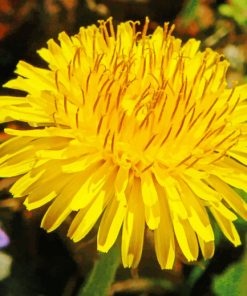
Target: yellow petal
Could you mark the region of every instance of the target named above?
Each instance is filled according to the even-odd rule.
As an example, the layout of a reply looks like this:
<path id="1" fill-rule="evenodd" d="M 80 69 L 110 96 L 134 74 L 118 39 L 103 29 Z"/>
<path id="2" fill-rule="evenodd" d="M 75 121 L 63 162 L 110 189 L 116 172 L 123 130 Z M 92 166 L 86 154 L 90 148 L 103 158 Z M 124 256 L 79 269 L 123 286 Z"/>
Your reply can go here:
<path id="1" fill-rule="evenodd" d="M 224 234 L 234 245 L 235 246 L 239 246 L 241 243 L 239 235 L 233 223 L 226 218 L 219 212 L 216 209 L 210 208 L 211 211 L 221 229 Z"/>
<path id="2" fill-rule="evenodd" d="M 24 142 L 28 143 L 20 146 L 23 146 L 18 149 L 15 148 L 15 151 L 9 151 L 9 153 L 7 153 L 0 158 L 0 166 L 5 166 L 7 167 L 9 165 L 18 163 L 18 159 L 23 160 L 24 156 L 25 156 L 31 153 L 33 147 L 29 144 L 30 141 L 26 142 L 25 140 L 22 142 L 26 143 Z M 17 144 L 20 144 L 18 143 L 23 141 L 17 141 Z M 15 140 L 13 143 L 14 144 Z M 12 141 L 11 142 L 12 144 Z"/>
<path id="3" fill-rule="evenodd" d="M 68 164 L 62 166 L 62 168 L 63 172 L 68 173 L 73 173 L 83 171 L 93 164 L 97 164 L 101 159 L 102 161 L 102 155 L 99 153 L 94 153 L 90 154 L 87 154 L 79 158 L 75 161 L 71 162 Z"/>
<path id="4" fill-rule="evenodd" d="M 24 205 L 26 206 L 27 210 L 31 211 L 32 210 L 41 207 L 49 202 L 54 199 L 57 195 L 56 191 L 52 191 L 52 189 L 47 195 L 43 190 L 37 189 L 39 190 L 33 190 L 24 201 Z M 38 195 L 41 191 L 42 195 L 43 196 Z"/>
<path id="5" fill-rule="evenodd" d="M 101 222 L 99 228 L 97 240 L 97 247 L 99 251 L 104 252 L 108 252 L 108 251 L 112 246 L 116 240 L 123 222 L 126 213 L 126 209 L 127 207 L 125 202 L 117 201 L 114 196 L 110 205 L 108 205 L 101 220 Z"/>
<path id="6" fill-rule="evenodd" d="M 199 197 L 198 197 L 193 193 L 189 187 L 184 181 L 180 180 L 180 184 L 182 191 L 181 198 L 186 209 L 188 213 L 188 219 L 193 230 L 199 235 L 207 242 L 215 240 L 214 239 L 214 234 L 209 220 L 208 215 L 204 207 L 200 202 Z"/>
<path id="7" fill-rule="evenodd" d="M 187 211 L 184 204 L 181 199 L 181 193 L 178 191 L 180 190 L 178 186 L 178 184 L 176 180 L 170 177 L 166 179 L 164 184 L 167 184 L 163 187 L 166 192 L 169 206 L 172 212 L 174 212 L 175 215 L 177 215 L 183 219 L 187 219 L 188 215 Z"/>
<path id="8" fill-rule="evenodd" d="M 173 222 L 175 235 L 179 245 L 184 255 L 188 261 L 193 261 L 197 260 L 198 256 L 198 251 L 199 251 L 197 239 L 194 231 L 188 221 L 189 220 L 183 220 L 177 217 L 174 217 Z"/>
<path id="9" fill-rule="evenodd" d="M 26 174 L 20 178 L 18 180 L 10 189 L 10 191 L 15 197 L 19 197 L 28 195 L 34 190 L 41 187 L 40 193 L 44 190 L 51 187 L 52 189 L 47 193 L 46 191 L 45 196 L 51 191 L 53 191 L 54 187 L 63 183 L 59 180 L 61 180 L 61 170 L 59 170 L 59 162 L 47 162 L 41 163 L 38 161 L 30 171 Z M 57 167 L 56 171 L 53 167 Z M 54 186 L 53 180 L 56 184 Z M 34 197 L 36 199 L 36 193 Z"/>
<path id="10" fill-rule="evenodd" d="M 15 137 L 3 142 L 0 146 L 0 155 L 1 155 L 0 159 L 1 163 L 12 157 L 13 154 L 16 155 L 20 149 L 26 150 L 26 146 L 30 146 L 28 144 L 34 139 L 30 138 L 25 138 L 19 137 Z"/>
<path id="11" fill-rule="evenodd" d="M 194 179 L 185 175 L 184 176 L 184 180 L 188 185 L 194 193 L 202 199 L 206 201 L 214 201 L 216 202 L 221 200 L 221 198 L 220 194 L 213 190 L 206 184 L 201 180 Z"/>
<path id="12" fill-rule="evenodd" d="M 32 169 L 32 168 L 35 163 L 35 157 L 33 157 L 33 154 L 30 158 L 30 151 L 26 151 L 26 152 L 20 154 L 13 159 L 11 159 L 0 166 L 0 176 L 3 177 L 11 177 L 21 175 L 28 172 L 28 171 Z M 16 160 L 16 163 L 12 163 L 15 162 Z"/>
<path id="13" fill-rule="evenodd" d="M 229 186 L 219 178 L 215 176 L 211 175 L 209 179 L 210 184 L 219 192 L 223 194 L 225 201 L 232 207 L 234 211 L 246 220 L 247 220 L 247 205 L 235 191 Z"/>
<path id="14" fill-rule="evenodd" d="M 36 67 L 35 67 L 30 64 L 23 61 L 19 61 L 19 63 L 17 65 L 16 73 L 22 76 L 30 79 L 35 80 L 38 82 L 38 86 L 42 89 L 49 90 L 53 90 L 55 89 L 54 84 L 51 73 L 49 70 Z"/>
<path id="15" fill-rule="evenodd" d="M 211 208 L 213 208 L 217 210 L 217 212 L 220 212 L 226 219 L 230 221 L 234 221 L 237 220 L 237 216 L 225 206 L 224 205 L 222 202 L 216 203 L 212 203 L 214 202 L 210 203 Z"/>
<path id="16" fill-rule="evenodd" d="M 37 123 L 42 124 L 47 124 L 52 123 L 53 125 L 53 120 L 51 116 L 45 112 L 38 110 L 33 111 L 35 110 L 31 107 L 29 106 L 23 106 L 25 107 L 19 106 L 5 106 L 1 108 L 0 119 L 1 122 L 7 122 L 15 120 L 30 123 L 35 122 L 37 125 Z"/>
<path id="17" fill-rule="evenodd" d="M 94 164 L 86 170 L 81 174 L 81 182 L 80 187 L 76 194 L 71 198 L 71 209 L 78 210 L 87 206 L 97 194 L 104 190 L 113 191 L 109 187 L 109 182 L 112 178 L 114 172 L 108 162 L 103 163 L 105 164 L 99 163 Z"/>
<path id="18" fill-rule="evenodd" d="M 145 216 L 146 222 L 149 228 L 149 229 L 153 230 L 158 228 L 160 221 L 160 209 L 159 200 L 153 205 L 151 206 L 149 206 L 145 204 Z M 163 197 L 159 197 L 159 199 L 162 198 Z"/>
<path id="19" fill-rule="evenodd" d="M 73 220 L 71 224 L 68 232 L 68 236 L 75 242 L 77 242 L 83 238 L 85 237 L 95 224 L 99 217 L 102 213 L 104 209 L 110 198 L 112 198 L 112 192 L 103 190 L 104 191 L 100 191 L 96 198 L 90 203 L 87 207 L 80 210 L 79 211 Z"/>
<path id="20" fill-rule="evenodd" d="M 74 138 L 75 136 L 72 130 L 70 129 L 64 129 L 53 127 L 50 127 L 46 128 L 30 130 L 19 130 L 7 128 L 4 129 L 4 132 L 7 134 L 15 136 L 30 137 L 40 137 L 38 138 L 45 137 L 57 137 Z"/>
<path id="21" fill-rule="evenodd" d="M 73 198 L 73 195 L 77 192 L 80 185 L 80 175 L 75 175 L 74 174 L 73 179 L 71 175 L 69 181 L 61 191 L 59 195 L 57 196 L 55 200 L 48 209 L 45 214 L 43 218 L 41 223 L 41 227 L 45 229 L 49 232 L 50 232 L 56 229 L 66 218 L 72 211 L 70 205 Z"/>
<path id="22" fill-rule="evenodd" d="M 218 177 L 223 181 L 228 184 L 232 186 L 243 190 L 247 193 L 247 170 L 246 166 L 245 166 L 233 159 L 228 157 L 225 157 L 219 164 L 219 165 L 214 167 L 214 170 L 212 170 L 212 174 Z"/>
<path id="23" fill-rule="evenodd" d="M 28 195 L 24 203 L 28 210 L 30 210 L 38 208 L 44 205 L 49 202 L 60 194 L 65 186 L 68 186 L 69 182 L 71 182 L 73 176 L 63 176 L 63 182 L 61 182 L 61 175 L 56 173 L 54 174 L 52 173 L 46 177 L 46 174 L 42 176 L 38 182 L 36 183 L 31 184 L 31 186 L 24 193 L 28 192 Z M 45 173 L 49 174 L 49 170 Z M 73 193 L 71 190 L 71 194 Z"/>
<path id="24" fill-rule="evenodd" d="M 148 172 L 146 172 L 141 175 L 141 190 L 144 204 L 145 204 L 148 206 L 153 206 L 158 200 L 158 196 L 157 191 L 154 184 L 154 181 L 151 174 Z"/>
<path id="25" fill-rule="evenodd" d="M 116 176 L 114 184 L 116 193 L 116 196 L 119 201 L 121 200 L 125 200 L 126 202 L 125 191 L 126 190 L 129 180 L 129 169 L 124 167 L 120 166 Z"/>
<path id="26" fill-rule="evenodd" d="M 240 162 L 245 165 L 247 165 L 247 153 L 240 151 L 238 151 L 234 149 L 235 150 L 232 150 L 228 151 L 228 155 L 229 155 L 234 158 Z M 246 118 L 246 115 L 245 116 Z"/>
<path id="27" fill-rule="evenodd" d="M 158 187 L 159 192 L 160 208 L 160 223 L 157 229 L 154 230 L 154 239 L 156 255 L 159 263 L 162 269 L 172 269 L 174 264 L 175 256 L 175 248 L 174 233 L 169 209 L 167 201 L 167 197 L 163 189 Z"/>
<path id="28" fill-rule="evenodd" d="M 135 268 L 138 264 L 140 260 L 142 252 L 144 236 L 145 221 L 143 203 L 141 196 L 141 185 L 138 180 L 135 179 L 129 196 L 127 211 L 124 221 L 122 235 L 122 259 L 124 267 L 131 267 Z"/>
<path id="29" fill-rule="evenodd" d="M 67 61 L 67 62 L 71 61 L 74 56 L 76 48 L 75 47 L 71 41 L 70 37 L 64 32 L 61 32 L 58 37 L 59 41 L 60 41 L 62 50 L 65 57 Z"/>
<path id="30" fill-rule="evenodd" d="M 13 194 L 14 197 L 21 197 L 25 195 L 25 191 L 32 185 L 38 181 L 39 181 L 41 176 L 44 174 L 45 170 L 41 170 L 38 174 L 34 175 L 30 172 L 29 172 L 17 180 L 12 186 L 9 191 Z"/>
<path id="31" fill-rule="evenodd" d="M 71 212 L 71 210 L 68 205 L 69 205 L 68 197 L 67 193 L 66 196 L 63 194 L 58 197 L 55 200 L 49 208 L 45 214 L 41 222 L 41 227 L 50 232 L 54 230 L 58 227 L 59 227 L 62 222 L 64 222 L 64 221 Z M 53 193 L 51 193 L 51 194 L 53 198 Z"/>
<path id="32" fill-rule="evenodd" d="M 215 174 L 220 179 L 226 183 L 236 188 L 238 188 L 246 192 L 247 192 L 247 181 L 246 176 L 245 176 L 238 174 L 233 173 L 231 174 L 225 174 L 214 172 L 214 176 Z"/>
<path id="33" fill-rule="evenodd" d="M 17 105 L 25 105 L 26 103 L 26 98 L 22 97 L 8 96 L 1 96 L 0 99 L 0 107 L 6 106 Z"/>
<path id="34" fill-rule="evenodd" d="M 33 83 L 32 79 L 28 79 L 18 76 L 18 77 L 9 81 L 3 85 L 3 86 L 8 88 L 20 90 L 24 91 L 33 95 L 40 95 L 41 90 L 39 85 L 38 81 L 34 81 L 37 83 Z"/>
<path id="35" fill-rule="evenodd" d="M 213 241 L 205 242 L 198 234 L 198 239 L 202 254 L 204 258 L 205 259 L 209 259 L 213 257 L 215 249 L 215 242 Z"/>
<path id="36" fill-rule="evenodd" d="M 47 48 L 42 48 L 39 50 L 37 50 L 37 52 L 41 57 L 42 59 L 49 63 L 50 63 L 51 59 L 52 61 L 52 56 L 50 52 Z"/>
<path id="37" fill-rule="evenodd" d="M 62 69 L 67 67 L 68 64 L 65 58 L 61 49 L 56 42 L 52 39 L 51 39 L 46 43 L 48 44 L 48 48 L 50 52 L 51 53 L 53 58 L 52 59 L 52 63 L 57 66 L 58 69 Z"/>

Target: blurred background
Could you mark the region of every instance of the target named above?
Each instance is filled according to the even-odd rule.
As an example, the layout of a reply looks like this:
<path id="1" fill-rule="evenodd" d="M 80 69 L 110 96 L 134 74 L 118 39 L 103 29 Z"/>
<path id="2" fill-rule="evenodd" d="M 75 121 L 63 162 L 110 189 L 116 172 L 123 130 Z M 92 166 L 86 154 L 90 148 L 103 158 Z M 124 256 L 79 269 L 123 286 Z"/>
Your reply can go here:
<path id="1" fill-rule="evenodd" d="M 176 24 L 175 35 L 184 40 L 195 38 L 202 40 L 201 48 L 210 47 L 223 54 L 231 63 L 227 78 L 230 85 L 234 81 L 241 83 L 247 82 L 247 0 L 106 0 L 0 0 L 0 85 L 14 76 L 13 72 L 20 58 L 38 66 L 45 66 L 35 51 L 44 46 L 49 38 L 56 38 L 59 32 L 65 31 L 69 34 L 76 34 L 81 26 L 86 26 L 113 15 L 115 24 L 128 20 L 144 20 L 147 15 L 151 21 L 150 26 L 152 31 L 166 20 Z M 0 179 L 0 296 L 71 296 L 75 295 L 91 269 L 97 256 L 94 232 L 86 241 L 74 244 L 66 238 L 66 222 L 56 233 L 48 234 L 39 228 L 43 210 L 29 212 L 22 206 L 20 201 L 11 198 L 8 189 L 14 179 Z M 243 243 L 241 247 L 235 248 L 223 238 L 215 225 L 217 247 L 215 256 L 211 261 L 188 265 L 178 260 L 173 271 L 160 271 L 151 244 L 147 242 L 139 269 L 132 271 L 119 268 L 116 281 L 111 290 L 111 295 L 139 295 L 143 296 L 156 295 L 205 295 L 244 296 L 247 290 L 246 279 L 247 272 L 246 237 L 247 222 L 240 220 L 236 223 Z M 5 126 L 1 124 L 0 143 L 7 137 L 2 131 Z M 6 94 L 6 90 L 0 89 L 1 94 Z M 246 200 L 246 193 L 240 193 Z"/>

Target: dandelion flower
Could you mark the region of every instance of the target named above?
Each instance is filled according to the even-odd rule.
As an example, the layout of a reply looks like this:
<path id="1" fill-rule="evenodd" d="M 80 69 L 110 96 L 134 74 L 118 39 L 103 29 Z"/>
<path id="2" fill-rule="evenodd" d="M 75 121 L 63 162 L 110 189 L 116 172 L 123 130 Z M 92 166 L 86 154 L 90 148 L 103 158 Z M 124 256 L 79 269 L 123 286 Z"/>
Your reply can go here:
<path id="1" fill-rule="evenodd" d="M 140 261 L 144 240 L 144 233 L 147 228 L 153 232 L 155 253 L 162 269 L 172 269 L 178 252 L 188 261 L 197 261 L 200 252 L 205 259 L 212 257 L 214 252 L 214 234 L 209 215 L 214 218 L 224 234 L 236 247 L 240 244 L 240 238 L 233 222 L 239 216 L 247 219 L 247 206 L 232 187 L 247 191 L 247 127 L 246 123 L 247 105 L 247 85 L 227 87 L 226 72 L 229 64 L 222 56 L 210 49 L 199 51 L 199 41 L 191 39 L 184 44 L 172 35 L 174 27 L 165 23 L 163 27 L 158 27 L 151 36 L 147 34 L 149 22 L 147 17 L 142 30 L 138 32 L 139 22 L 131 21 L 119 24 L 115 31 L 111 19 L 100 21 L 98 26 L 82 27 L 77 35 L 70 37 L 63 32 L 58 36 L 59 44 L 52 40 L 48 40 L 48 48 L 43 48 L 37 52 L 49 64 L 49 69 L 35 67 L 23 61 L 18 63 L 16 72 L 18 76 L 4 85 L 9 88 L 20 90 L 26 93 L 25 97 L 2 96 L 0 100 L 0 118 L 2 122 L 17 120 L 28 124 L 29 128 L 22 130 L 8 128 L 4 131 L 12 137 L 0 146 L 0 177 L 20 176 L 10 190 L 14 197 L 25 198 L 24 205 L 30 210 L 49 204 L 40 225 L 49 232 L 55 230 L 70 214 L 74 213 L 67 235 L 75 242 L 84 238 L 98 221 L 97 247 L 100 252 L 108 252 L 119 235 L 122 239 L 121 252 L 124 267 L 136 267 Z"/>

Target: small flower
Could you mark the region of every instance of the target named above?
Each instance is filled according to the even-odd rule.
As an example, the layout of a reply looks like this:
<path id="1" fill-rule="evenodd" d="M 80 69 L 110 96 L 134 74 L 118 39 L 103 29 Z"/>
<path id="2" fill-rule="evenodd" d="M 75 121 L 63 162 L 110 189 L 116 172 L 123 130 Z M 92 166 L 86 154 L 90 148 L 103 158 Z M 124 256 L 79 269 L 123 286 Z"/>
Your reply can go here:
<path id="1" fill-rule="evenodd" d="M 28 123 L 30 128 L 26 130 L 5 129 L 5 133 L 14 136 L 0 146 L 0 177 L 20 176 L 10 190 L 14 197 L 24 197 L 27 209 L 31 210 L 50 203 L 41 224 L 48 232 L 55 230 L 71 213 L 75 212 L 67 235 L 75 242 L 84 238 L 99 220 L 97 246 L 99 251 L 108 252 L 122 231 L 122 259 L 124 267 L 136 267 L 140 261 L 146 227 L 153 232 L 155 250 L 161 269 L 172 269 L 177 254 L 181 252 L 188 262 L 198 260 L 199 248 L 204 258 L 211 258 L 214 252 L 214 234 L 209 217 L 211 213 L 226 237 L 236 246 L 241 243 L 233 222 L 239 215 L 247 219 L 247 206 L 232 187 L 247 191 L 247 136 L 246 113 L 247 85 L 228 88 L 225 78 L 228 64 L 219 54 L 209 49 L 199 51 L 199 42 L 191 39 L 182 45 L 181 40 L 172 36 L 173 26 L 158 27 L 153 34 L 147 35 L 149 21 L 147 17 L 142 32 L 136 30 L 139 23 L 131 21 L 120 24 L 115 32 L 111 20 L 99 21 L 99 26 L 82 27 L 77 35 L 69 37 L 63 32 L 58 37 L 60 46 L 53 40 L 48 40 L 48 47 L 37 52 L 49 64 L 49 69 L 40 69 L 20 60 L 16 72 L 18 76 L 4 86 L 26 92 L 26 97 L 5 96 L 0 99 L 0 118 L 2 122 L 16 120 Z"/>
<path id="2" fill-rule="evenodd" d="M 9 245 L 10 241 L 9 237 L 8 236 L 2 228 L 0 226 L 0 249 L 1 249 Z"/>

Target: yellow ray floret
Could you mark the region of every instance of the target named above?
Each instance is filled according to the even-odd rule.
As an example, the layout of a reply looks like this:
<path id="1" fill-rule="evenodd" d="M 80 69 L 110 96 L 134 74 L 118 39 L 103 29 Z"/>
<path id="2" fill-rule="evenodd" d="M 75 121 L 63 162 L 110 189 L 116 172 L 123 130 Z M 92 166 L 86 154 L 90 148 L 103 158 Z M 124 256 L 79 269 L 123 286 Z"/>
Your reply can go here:
<path id="1" fill-rule="evenodd" d="M 155 252 L 161 268 L 172 269 L 176 258 L 181 252 L 187 261 L 197 261 L 200 252 L 205 259 L 214 255 L 214 235 L 209 216 L 210 212 L 226 237 L 236 246 L 240 244 L 239 236 L 233 222 L 240 216 L 247 220 L 247 204 L 235 191 L 234 187 L 247 191 L 247 127 L 246 123 L 247 101 L 247 85 L 228 87 L 226 80 L 228 62 L 219 54 L 209 49 L 200 52 L 198 41 L 191 39 L 184 44 L 172 35 L 174 28 L 166 23 L 148 36 L 149 22 L 147 17 L 142 30 L 138 30 L 140 23 L 131 21 L 119 24 L 115 32 L 111 18 L 106 21 L 100 21 L 98 26 L 82 27 L 77 35 L 70 37 L 64 32 L 58 36 L 59 43 L 49 39 L 47 47 L 38 51 L 39 55 L 48 63 L 48 69 L 41 69 L 20 60 L 16 70 L 17 77 L 4 85 L 9 88 L 20 90 L 26 93 L 25 97 L 2 96 L 0 100 L 0 121 L 5 122 L 17 120 L 27 123 L 30 127 L 24 130 L 6 129 L 11 138 L 0 145 L 0 177 L 20 176 L 10 190 L 14 197 L 25 197 L 24 205 L 30 210 L 49 204 L 41 224 L 48 231 L 53 231 L 73 212 L 75 212 L 67 235 L 76 242 L 84 238 L 99 221 L 97 244 L 99 251 L 108 252 L 118 237 L 122 236 L 122 259 L 124 267 L 137 267 L 142 253 L 145 229 L 153 232 Z"/>

